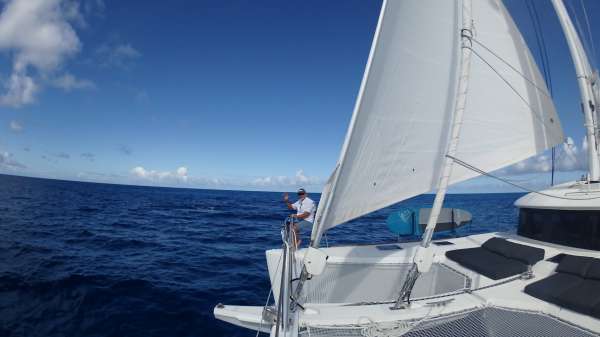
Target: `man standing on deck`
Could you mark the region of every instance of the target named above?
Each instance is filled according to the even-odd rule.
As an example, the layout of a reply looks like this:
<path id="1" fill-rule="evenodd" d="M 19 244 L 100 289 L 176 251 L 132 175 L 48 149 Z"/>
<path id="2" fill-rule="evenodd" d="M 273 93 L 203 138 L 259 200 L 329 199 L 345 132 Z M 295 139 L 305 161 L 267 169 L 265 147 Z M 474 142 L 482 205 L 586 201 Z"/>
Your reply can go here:
<path id="1" fill-rule="evenodd" d="M 297 193 L 299 200 L 292 204 L 289 200 L 288 193 L 284 193 L 284 201 L 289 209 L 298 211 L 291 216 L 299 221 L 294 223 L 293 227 L 295 234 L 295 243 L 296 247 L 300 247 L 301 241 L 299 233 L 299 228 L 312 227 L 314 219 L 315 207 L 314 201 L 307 197 L 306 189 L 300 188 Z"/>

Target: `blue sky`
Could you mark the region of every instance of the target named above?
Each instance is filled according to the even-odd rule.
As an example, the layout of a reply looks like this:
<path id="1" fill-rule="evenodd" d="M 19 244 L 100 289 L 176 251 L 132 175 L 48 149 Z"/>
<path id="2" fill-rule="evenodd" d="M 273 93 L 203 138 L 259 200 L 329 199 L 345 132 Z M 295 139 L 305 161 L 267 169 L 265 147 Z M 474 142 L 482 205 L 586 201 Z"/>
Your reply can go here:
<path id="1" fill-rule="evenodd" d="M 196 1 L 172 0 L 167 3 L 155 1 L 68 0 L 11 0 L 4 2 L 0 19 L 0 168 L 3 173 L 65 179 L 132 184 L 196 187 L 279 190 L 304 185 L 316 189 L 327 178 L 337 159 L 361 80 L 381 4 L 377 1 L 352 0 L 320 1 Z M 573 138 L 577 151 L 581 152 L 583 132 L 576 81 L 565 41 L 549 1 L 536 1 L 549 54 L 556 103 L 566 135 Z M 506 0 L 506 4 L 536 56 L 538 51 L 527 8 L 523 0 Z M 550 179 L 539 159 L 505 174 L 543 185 Z M 459 185 L 455 191 L 474 189 L 502 191 L 506 188 L 485 178 Z M 600 15 L 600 2 L 585 0 L 586 9 L 591 16 Z M 568 166 L 558 179 L 569 179 L 581 175 L 576 166 Z M 580 1 L 566 0 L 577 10 L 579 18 L 584 24 Z M 592 33 L 600 33 L 600 22 L 592 26 Z"/>

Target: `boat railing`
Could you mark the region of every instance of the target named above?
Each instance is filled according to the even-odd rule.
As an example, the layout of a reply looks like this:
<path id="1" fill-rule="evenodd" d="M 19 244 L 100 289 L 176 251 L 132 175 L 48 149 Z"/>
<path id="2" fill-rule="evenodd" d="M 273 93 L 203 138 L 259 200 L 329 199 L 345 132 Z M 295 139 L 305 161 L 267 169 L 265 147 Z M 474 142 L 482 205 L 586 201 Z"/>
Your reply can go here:
<path id="1" fill-rule="evenodd" d="M 290 295 L 293 269 L 294 267 L 294 251 L 296 247 L 296 240 L 294 228 L 294 219 L 292 216 L 288 216 L 283 223 L 281 231 L 282 243 L 282 258 L 279 295 L 277 302 L 275 336 L 285 335 L 291 325 L 293 326 L 290 313 Z"/>

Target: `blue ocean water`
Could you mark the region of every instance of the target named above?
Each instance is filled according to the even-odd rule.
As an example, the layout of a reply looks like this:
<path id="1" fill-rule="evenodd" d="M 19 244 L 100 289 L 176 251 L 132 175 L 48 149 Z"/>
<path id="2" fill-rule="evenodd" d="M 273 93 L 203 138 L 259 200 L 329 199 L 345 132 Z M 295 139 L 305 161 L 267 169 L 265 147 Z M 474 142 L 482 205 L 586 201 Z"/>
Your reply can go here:
<path id="1" fill-rule="evenodd" d="M 281 200 L 281 193 L 178 189 L 97 184 L 17 177 L 0 175 L 0 327 L 0 336 L 145 336 L 255 336 L 252 331 L 230 326 L 213 318 L 212 309 L 218 303 L 249 305 L 263 305 L 269 290 L 264 251 L 281 245 L 279 227 L 288 212 Z M 517 213 L 511 204 L 522 194 L 448 195 L 446 206 L 466 209 L 473 213 L 473 223 L 459 231 L 460 235 L 499 230 L 514 231 Z M 390 242 L 398 239 L 386 228 L 385 220 L 388 214 L 399 207 L 419 208 L 431 205 L 432 195 L 423 195 L 335 228 L 328 233 L 327 244 Z"/>

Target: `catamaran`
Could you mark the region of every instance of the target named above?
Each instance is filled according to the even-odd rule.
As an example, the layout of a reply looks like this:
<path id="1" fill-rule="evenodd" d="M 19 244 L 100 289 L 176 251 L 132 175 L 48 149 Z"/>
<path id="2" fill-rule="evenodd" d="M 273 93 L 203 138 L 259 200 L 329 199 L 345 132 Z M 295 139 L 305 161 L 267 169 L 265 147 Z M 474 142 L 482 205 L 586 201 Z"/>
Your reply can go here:
<path id="1" fill-rule="evenodd" d="M 520 216 L 516 233 L 490 233 L 433 241 L 448 185 L 512 165 L 564 142 L 561 124 L 540 69 L 501 0 L 385 0 L 382 8 L 359 94 L 337 166 L 323 190 L 308 249 L 295 249 L 288 221 L 282 228 L 283 247 L 265 252 L 274 301 L 264 306 L 216 305 L 213 315 L 222 321 L 275 336 L 589 336 L 600 336 L 600 160 L 598 154 L 598 82 L 577 32 L 562 0 L 552 0 L 574 61 L 585 120 L 589 170 L 587 178 L 529 194 L 516 201 Z M 428 191 L 437 191 L 421 241 L 381 245 L 320 247 L 324 232 L 350 220 Z"/>

